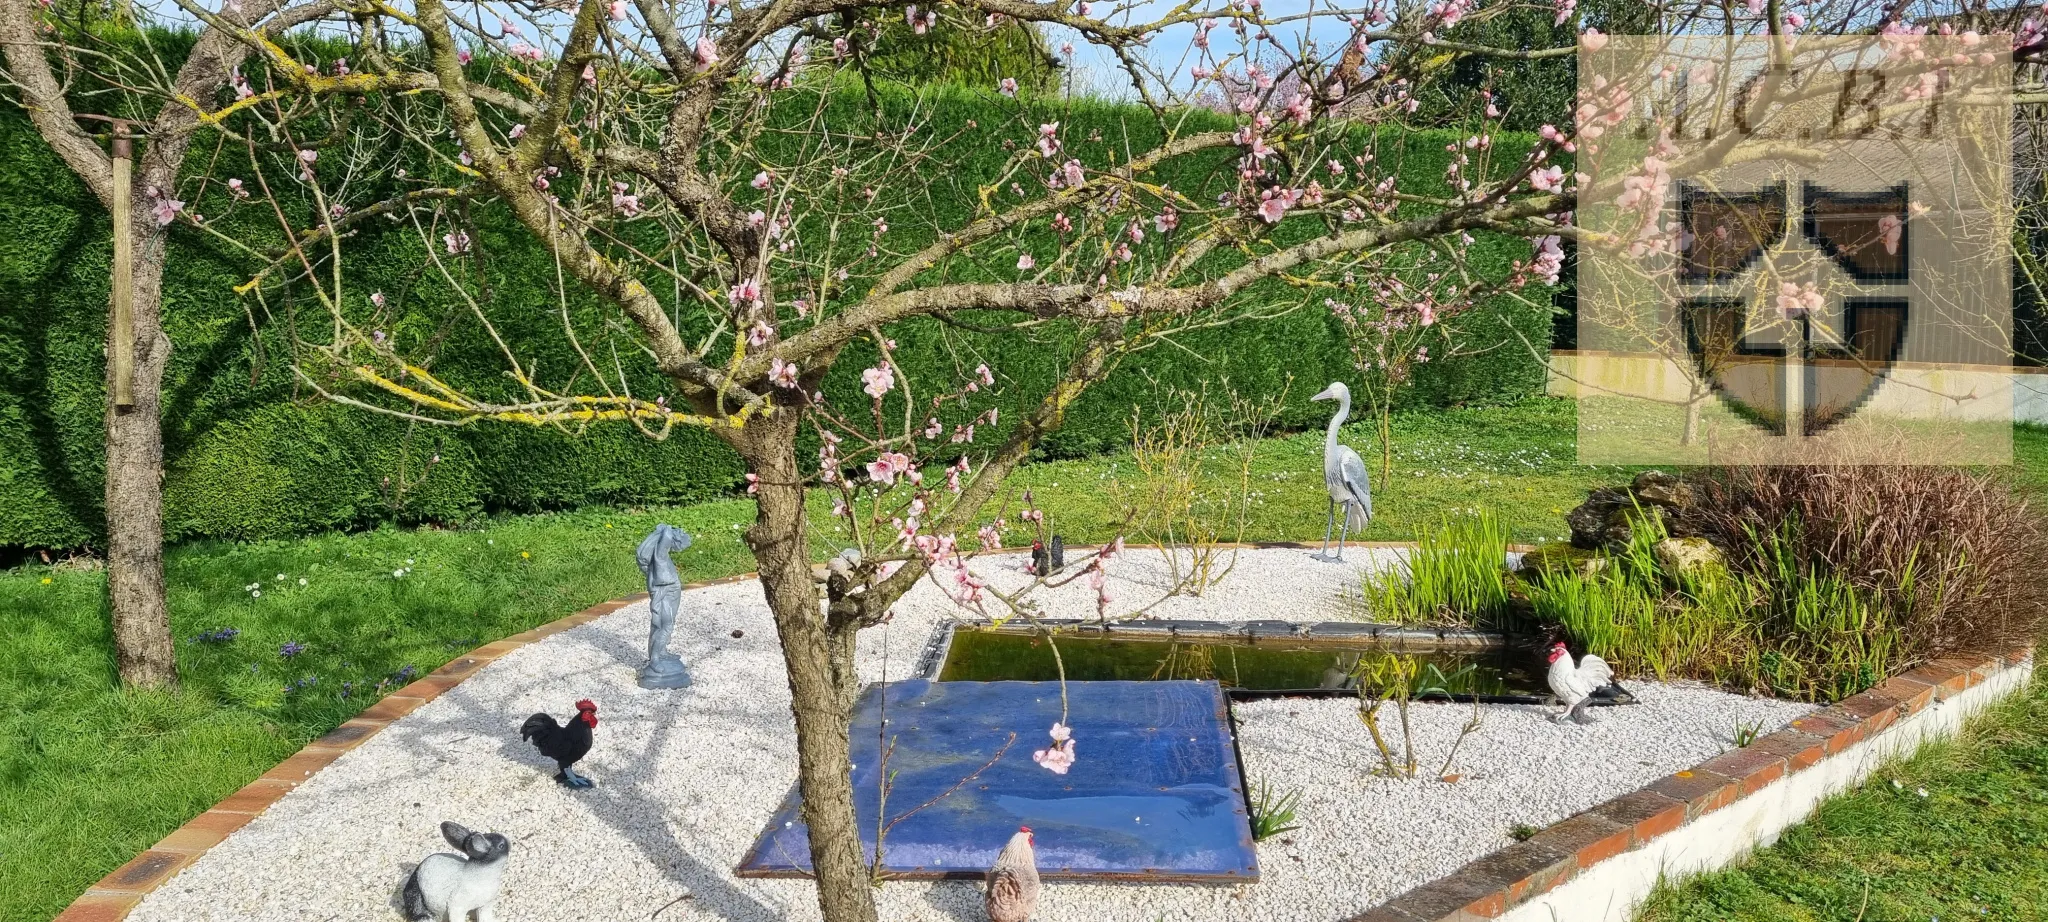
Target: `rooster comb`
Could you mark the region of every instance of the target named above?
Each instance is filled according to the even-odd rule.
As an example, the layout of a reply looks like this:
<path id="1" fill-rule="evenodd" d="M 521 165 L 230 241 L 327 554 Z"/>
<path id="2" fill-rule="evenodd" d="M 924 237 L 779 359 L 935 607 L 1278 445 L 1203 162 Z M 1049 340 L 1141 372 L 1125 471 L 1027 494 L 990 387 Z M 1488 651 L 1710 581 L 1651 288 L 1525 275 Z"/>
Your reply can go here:
<path id="1" fill-rule="evenodd" d="M 597 711 L 597 705 L 592 701 L 588 699 L 583 699 L 576 702 L 575 706 L 578 711 Z"/>

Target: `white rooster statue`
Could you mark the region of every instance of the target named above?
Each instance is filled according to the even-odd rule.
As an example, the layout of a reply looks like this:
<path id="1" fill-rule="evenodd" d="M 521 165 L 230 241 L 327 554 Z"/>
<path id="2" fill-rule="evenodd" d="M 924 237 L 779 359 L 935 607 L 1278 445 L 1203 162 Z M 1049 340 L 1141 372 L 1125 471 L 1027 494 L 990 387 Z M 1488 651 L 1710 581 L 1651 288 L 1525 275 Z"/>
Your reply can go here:
<path id="1" fill-rule="evenodd" d="M 1029 826 L 1023 826 L 1010 839 L 988 873 L 985 906 L 990 922 L 1027 922 L 1036 907 L 1041 888 L 1034 850 L 1035 839 Z"/>
<path id="2" fill-rule="evenodd" d="M 1565 643 L 1557 642 L 1551 646 L 1548 656 L 1549 666 L 1547 677 L 1549 687 L 1566 709 L 1554 719 L 1561 724 L 1568 720 L 1582 723 L 1587 722 L 1582 710 L 1590 704 L 1594 692 L 1612 681 L 1613 674 L 1609 665 L 1600 657 L 1590 654 L 1583 656 L 1575 666 Z"/>

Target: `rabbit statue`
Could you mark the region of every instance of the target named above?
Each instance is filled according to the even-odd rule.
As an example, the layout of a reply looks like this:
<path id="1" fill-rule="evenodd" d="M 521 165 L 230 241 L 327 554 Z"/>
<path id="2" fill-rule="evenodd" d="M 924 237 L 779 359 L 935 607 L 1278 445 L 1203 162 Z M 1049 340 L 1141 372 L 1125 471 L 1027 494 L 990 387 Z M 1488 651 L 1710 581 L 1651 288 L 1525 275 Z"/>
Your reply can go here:
<path id="1" fill-rule="evenodd" d="M 469 922 L 473 912 L 475 922 L 493 922 L 493 906 L 499 895 L 504 867 L 512 844 L 505 835 L 494 833 L 476 833 L 455 822 L 443 822 L 440 827 L 443 837 L 463 854 L 435 853 L 422 860 L 408 878 L 403 890 L 403 906 L 406 917 L 413 922 Z"/>

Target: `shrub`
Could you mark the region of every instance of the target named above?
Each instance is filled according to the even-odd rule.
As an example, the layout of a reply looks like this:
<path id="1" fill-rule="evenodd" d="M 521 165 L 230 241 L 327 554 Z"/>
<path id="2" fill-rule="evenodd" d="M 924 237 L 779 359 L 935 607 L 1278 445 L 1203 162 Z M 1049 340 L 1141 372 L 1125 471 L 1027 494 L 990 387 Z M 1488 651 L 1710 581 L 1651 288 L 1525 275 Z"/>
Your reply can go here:
<path id="1" fill-rule="evenodd" d="M 2048 607 L 2048 590 L 2032 575 L 2048 564 L 2048 538 L 2024 502 L 1995 480 L 1965 470 L 1846 467 L 1733 467 L 1690 476 L 1702 498 L 1687 512 L 1687 523 L 1723 550 L 1727 564 L 1674 575 L 1660 569 L 1653 548 L 1666 537 L 1659 520 L 1641 518 L 1628 545 L 1590 569 L 1560 568 L 1535 575 L 1529 593 L 1535 618 L 1560 630 L 1578 649 L 1603 656 L 1621 673 L 1690 678 L 1805 700 L 1836 700 L 1869 688 L 1887 677 L 1947 651 L 1994 648 L 2023 641 L 2039 630 Z"/>
<path id="2" fill-rule="evenodd" d="M 2036 510 L 1999 480 L 1983 473 L 1963 469 L 1865 466 L 1733 467 L 1691 477 L 1703 494 L 1694 513 L 1699 532 L 1729 552 L 1733 571 L 1768 581 L 1789 601 L 1788 586 L 1837 580 L 1895 617 L 1900 635 L 1894 668 L 1909 666 L 1945 652 L 1988 649 L 2025 642 L 2037 635 L 2048 617 L 2048 537 Z"/>

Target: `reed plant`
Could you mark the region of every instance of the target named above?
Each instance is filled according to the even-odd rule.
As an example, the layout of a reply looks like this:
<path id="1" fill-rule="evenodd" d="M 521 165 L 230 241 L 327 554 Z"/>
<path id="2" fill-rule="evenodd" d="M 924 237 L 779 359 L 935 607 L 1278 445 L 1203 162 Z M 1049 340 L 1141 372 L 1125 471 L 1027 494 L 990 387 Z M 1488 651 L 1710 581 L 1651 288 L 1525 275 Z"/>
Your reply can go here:
<path id="1" fill-rule="evenodd" d="M 1391 567 L 1368 579 L 1363 590 L 1372 614 L 1377 620 L 1409 626 L 1473 626 L 1497 623 L 1508 615 L 1509 589 L 1505 560 L 1508 531 L 1500 519 L 1490 511 L 1477 514 L 1446 516 L 1435 526 L 1419 529 L 1417 546 L 1408 554 L 1405 570 Z"/>
<path id="2" fill-rule="evenodd" d="M 1643 517 L 1629 544 L 1596 569 L 1552 572 L 1530 588 L 1534 618 L 1559 630 L 1576 648 L 1605 658 L 1620 674 L 1693 679 L 1799 700 L 1832 701 L 1867 689 L 1910 663 L 1905 654 L 1913 612 L 1942 609 L 1945 580 L 1923 581 L 1916 571 L 1916 555 L 1906 554 L 1885 593 L 1865 588 L 1829 565 L 1801 557 L 1802 525 L 1795 517 L 1770 530 L 1748 529 L 1738 558 L 1761 565 L 1739 571 L 1713 565 L 1675 574 L 1659 569 L 1653 548 L 1666 537 L 1654 517 Z"/>

